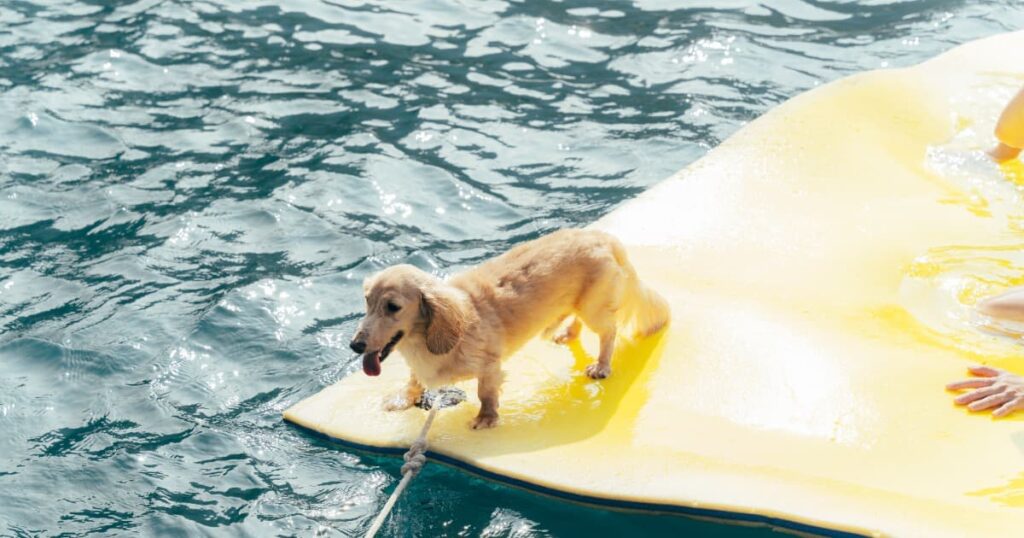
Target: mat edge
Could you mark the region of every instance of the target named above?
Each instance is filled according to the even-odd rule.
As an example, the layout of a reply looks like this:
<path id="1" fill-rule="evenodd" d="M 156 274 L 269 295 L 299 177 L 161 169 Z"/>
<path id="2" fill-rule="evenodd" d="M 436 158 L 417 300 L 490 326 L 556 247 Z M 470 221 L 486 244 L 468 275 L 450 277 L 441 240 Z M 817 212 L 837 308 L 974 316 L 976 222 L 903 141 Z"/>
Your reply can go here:
<path id="1" fill-rule="evenodd" d="M 552 488 L 484 469 L 452 456 L 427 450 L 426 456 L 430 460 L 487 480 L 560 500 L 595 508 L 638 513 L 650 515 L 665 515 L 714 520 L 725 524 L 761 526 L 798 535 L 834 538 L 860 538 L 885 536 L 878 532 L 827 527 L 798 520 L 761 514 L 712 508 L 700 508 L 652 502 L 630 501 L 586 495 Z M 335 437 L 299 423 L 283 415 L 284 421 L 302 432 L 347 448 L 378 455 L 402 455 L 407 448 L 392 446 L 377 446 L 358 443 Z"/>

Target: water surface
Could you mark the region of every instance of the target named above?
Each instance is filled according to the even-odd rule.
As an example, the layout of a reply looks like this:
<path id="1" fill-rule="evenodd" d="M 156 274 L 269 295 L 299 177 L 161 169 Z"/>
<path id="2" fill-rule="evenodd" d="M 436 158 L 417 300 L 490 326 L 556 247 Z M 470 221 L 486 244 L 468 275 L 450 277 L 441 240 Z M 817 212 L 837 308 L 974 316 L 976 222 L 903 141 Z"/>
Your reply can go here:
<path id="1" fill-rule="evenodd" d="M 10 0 L 0 4 L 0 533 L 13 536 L 148 535 L 359 535 L 396 483 L 399 461 L 334 447 L 281 422 L 281 410 L 359 368 L 345 346 L 360 313 L 360 279 L 390 263 L 409 262 L 445 275 L 547 231 L 589 223 L 706 152 L 746 122 L 801 91 L 860 70 L 909 65 L 968 40 L 1024 26 L 1024 8 L 1012 1 L 663 1 L 603 2 L 410 0 L 401 2 L 225 0 Z M 392 536 L 583 536 L 647 534 L 765 537 L 769 531 L 583 508 L 487 482 L 432 464 L 403 498 L 385 532 Z"/>

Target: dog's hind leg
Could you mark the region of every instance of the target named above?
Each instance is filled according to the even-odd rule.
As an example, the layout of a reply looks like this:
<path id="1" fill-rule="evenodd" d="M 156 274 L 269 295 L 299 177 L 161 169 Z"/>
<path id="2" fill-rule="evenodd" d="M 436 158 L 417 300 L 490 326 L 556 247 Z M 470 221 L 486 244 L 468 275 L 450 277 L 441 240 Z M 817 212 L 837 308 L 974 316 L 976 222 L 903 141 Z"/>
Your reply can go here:
<path id="1" fill-rule="evenodd" d="M 578 338 L 582 327 L 582 324 L 578 317 L 574 317 L 568 326 L 562 331 L 554 337 L 554 342 L 560 344 L 566 344 L 575 340 Z"/>
<path id="2" fill-rule="evenodd" d="M 557 320 L 544 329 L 541 333 L 541 339 L 549 339 L 553 337 L 553 336 L 560 327 L 565 320 L 570 314 L 565 314 L 558 317 Z"/>
<path id="3" fill-rule="evenodd" d="M 617 331 L 617 312 L 622 308 L 625 280 L 619 268 L 609 265 L 594 278 L 595 285 L 587 290 L 578 307 L 577 315 L 589 329 L 597 333 L 600 339 L 600 351 L 597 361 L 586 368 L 587 375 L 594 379 L 602 379 L 611 375 L 611 363 Z"/>
<path id="4" fill-rule="evenodd" d="M 600 349 L 597 361 L 586 368 L 586 374 L 593 379 L 602 379 L 608 377 L 611 373 L 611 361 L 614 349 L 616 334 L 616 328 L 613 320 L 609 328 L 599 331 L 600 343 Z"/>
<path id="5" fill-rule="evenodd" d="M 611 373 L 611 363 L 617 331 L 616 309 L 609 305 L 607 301 L 601 301 L 594 304 L 586 305 L 578 314 L 587 327 L 599 335 L 600 343 L 600 350 L 597 360 L 586 368 L 587 375 L 594 379 L 602 379 L 608 377 Z"/>
<path id="6" fill-rule="evenodd" d="M 574 317 L 571 323 L 563 330 L 559 332 L 558 330 L 566 319 L 571 315 L 569 313 L 561 316 L 541 333 L 542 339 L 552 339 L 555 343 L 564 344 L 574 340 L 578 337 L 581 329 L 581 323 L 577 317 Z"/>

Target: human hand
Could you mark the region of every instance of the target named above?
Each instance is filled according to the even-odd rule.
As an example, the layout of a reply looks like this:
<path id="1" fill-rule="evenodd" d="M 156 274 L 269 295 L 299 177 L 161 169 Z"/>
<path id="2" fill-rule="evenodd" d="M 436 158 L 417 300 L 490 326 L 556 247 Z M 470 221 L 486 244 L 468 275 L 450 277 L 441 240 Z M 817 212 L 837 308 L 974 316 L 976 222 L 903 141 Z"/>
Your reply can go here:
<path id="1" fill-rule="evenodd" d="M 1019 409 L 1024 408 L 1024 378 L 1006 371 L 986 366 L 971 366 L 968 370 L 977 377 L 951 383 L 946 386 L 947 390 L 976 389 L 960 395 L 953 401 L 958 405 L 967 405 L 971 411 L 981 411 L 995 408 L 992 414 L 996 417 L 1006 416 Z"/>

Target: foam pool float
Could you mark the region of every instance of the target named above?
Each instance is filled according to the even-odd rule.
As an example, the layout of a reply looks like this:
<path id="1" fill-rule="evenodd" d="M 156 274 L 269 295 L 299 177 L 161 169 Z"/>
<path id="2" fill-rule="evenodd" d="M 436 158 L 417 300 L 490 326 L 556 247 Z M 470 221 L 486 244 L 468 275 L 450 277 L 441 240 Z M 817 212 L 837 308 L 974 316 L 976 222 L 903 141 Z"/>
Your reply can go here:
<path id="1" fill-rule="evenodd" d="M 1022 371 L 1024 355 L 1016 342 L 981 331 L 972 306 L 982 298 L 1024 282 L 1024 206 L 1012 173 L 981 157 L 1003 105 L 1024 82 L 1024 32 L 971 42 L 915 67 L 866 72 L 811 90 L 766 113 L 701 159 L 592 225 L 622 238 L 641 277 L 671 301 L 672 326 L 647 340 L 619 340 L 611 378 L 594 382 L 582 373 L 598 346 L 592 334 L 570 348 L 536 339 L 507 361 L 499 427 L 475 432 L 467 426 L 479 407 L 475 399 L 439 414 L 430 436 L 430 457 L 484 476 L 566 499 L 608 507 L 717 518 L 823 535 L 970 536 L 1022 536 L 1024 522 L 1024 417 L 997 420 L 956 407 L 943 387 L 977 362 Z M 286 420 L 352 446 L 400 454 L 417 434 L 425 411 L 383 412 L 380 400 L 406 382 L 405 362 L 393 357 L 375 379 L 356 372 L 285 411 Z"/>

